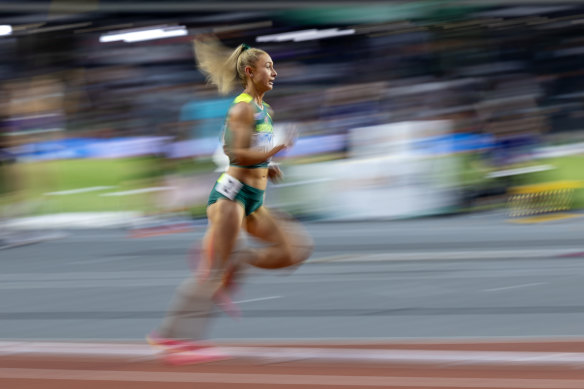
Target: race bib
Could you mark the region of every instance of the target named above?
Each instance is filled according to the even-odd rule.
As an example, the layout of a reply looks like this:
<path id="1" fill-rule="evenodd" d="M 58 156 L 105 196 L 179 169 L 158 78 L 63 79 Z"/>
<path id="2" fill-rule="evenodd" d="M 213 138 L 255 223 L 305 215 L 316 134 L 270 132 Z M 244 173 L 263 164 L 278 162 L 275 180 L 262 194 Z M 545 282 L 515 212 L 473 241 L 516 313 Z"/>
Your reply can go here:
<path id="1" fill-rule="evenodd" d="M 231 200 L 234 200 L 236 195 L 238 194 L 242 187 L 243 183 L 229 175 L 224 173 L 219 178 L 215 189 L 221 194 Z"/>

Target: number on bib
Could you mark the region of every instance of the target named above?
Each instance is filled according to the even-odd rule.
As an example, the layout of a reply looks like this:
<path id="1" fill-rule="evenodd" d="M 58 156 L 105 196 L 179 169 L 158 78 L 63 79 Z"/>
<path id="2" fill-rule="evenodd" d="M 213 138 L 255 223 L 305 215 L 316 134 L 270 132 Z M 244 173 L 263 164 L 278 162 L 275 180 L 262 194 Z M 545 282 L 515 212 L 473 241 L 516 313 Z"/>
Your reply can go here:
<path id="1" fill-rule="evenodd" d="M 234 200 L 236 196 L 242 188 L 243 184 L 238 180 L 226 174 L 222 174 L 218 181 L 216 188 L 217 192 L 225 196 L 230 200 Z"/>

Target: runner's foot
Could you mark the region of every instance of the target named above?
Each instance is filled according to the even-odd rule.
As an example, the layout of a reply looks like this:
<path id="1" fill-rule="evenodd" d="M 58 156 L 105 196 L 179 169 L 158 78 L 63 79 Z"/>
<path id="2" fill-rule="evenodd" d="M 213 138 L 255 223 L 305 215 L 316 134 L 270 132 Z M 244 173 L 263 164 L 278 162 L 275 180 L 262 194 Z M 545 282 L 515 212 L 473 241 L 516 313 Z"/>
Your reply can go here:
<path id="1" fill-rule="evenodd" d="M 195 351 L 187 351 L 172 353 L 167 353 L 162 356 L 162 360 L 167 363 L 176 366 L 197 364 L 215 362 L 230 359 L 231 357 L 217 348 L 209 346 Z"/>
<path id="2" fill-rule="evenodd" d="M 147 341 L 152 347 L 155 347 L 161 349 L 165 352 L 169 353 L 185 351 L 190 351 L 199 350 L 208 347 L 210 347 L 196 342 L 180 339 L 172 338 L 168 338 L 160 336 L 156 331 L 153 331 L 145 337 Z"/>

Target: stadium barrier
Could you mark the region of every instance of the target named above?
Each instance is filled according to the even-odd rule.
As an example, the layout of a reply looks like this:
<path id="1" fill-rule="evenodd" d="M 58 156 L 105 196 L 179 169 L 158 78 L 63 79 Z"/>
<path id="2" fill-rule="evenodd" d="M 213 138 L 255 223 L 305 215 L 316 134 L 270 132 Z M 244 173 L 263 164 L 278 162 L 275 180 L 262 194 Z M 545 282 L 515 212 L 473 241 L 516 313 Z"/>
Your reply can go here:
<path id="1" fill-rule="evenodd" d="M 569 211 L 573 209 L 575 194 L 576 190 L 584 187 L 584 184 L 580 181 L 571 181 L 566 180 L 513 187 L 509 189 L 507 203 L 510 217 L 517 218 L 552 214 Z"/>

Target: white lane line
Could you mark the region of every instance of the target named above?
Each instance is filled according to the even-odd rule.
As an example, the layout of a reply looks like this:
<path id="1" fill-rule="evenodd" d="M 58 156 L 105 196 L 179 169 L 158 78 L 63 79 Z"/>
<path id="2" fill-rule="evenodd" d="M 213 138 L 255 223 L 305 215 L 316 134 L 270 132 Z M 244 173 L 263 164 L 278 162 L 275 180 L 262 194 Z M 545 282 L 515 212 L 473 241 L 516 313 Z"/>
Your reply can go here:
<path id="1" fill-rule="evenodd" d="M 279 387 L 284 385 L 337 386 L 362 387 L 413 387 L 426 388 L 433 387 L 456 388 L 514 388 L 533 389 L 544 388 L 567 389 L 580 389 L 584 387 L 584 380 L 572 379 L 536 379 L 514 378 L 487 378 L 481 377 L 461 378 L 439 377 L 363 376 L 339 375 L 321 375 L 261 374 L 217 373 L 177 372 L 120 371 L 112 370 L 75 370 L 53 369 L 9 368 L 0 368 L 0 379 L 59 380 L 146 382 L 204 383 L 274 385 Z"/>
<path id="2" fill-rule="evenodd" d="M 469 364 L 504 364 L 537 365 L 545 364 L 556 365 L 584 365 L 584 353 L 531 352 L 486 351 L 434 350 L 397 350 L 393 349 L 383 350 L 376 349 L 316 348 L 304 348 L 284 347 L 280 348 L 258 347 L 219 347 L 222 352 L 233 357 L 248 358 L 266 358 L 275 360 L 302 359 L 308 359 L 332 361 L 337 361 L 403 363 L 446 363 Z"/>
<path id="3" fill-rule="evenodd" d="M 584 352 L 532 352 L 486 351 L 437 350 L 362 349 L 342 348 L 270 347 L 229 347 L 219 346 L 213 349 L 223 354 L 236 358 L 284 361 L 289 360 L 317 360 L 335 362 L 367 363 L 371 362 L 382 363 L 404 363 L 435 364 L 454 363 L 464 365 L 504 365 L 533 366 L 584 366 Z M 149 358 L 154 358 L 158 353 L 146 344 L 101 343 L 38 342 L 23 342 L 8 341 L 0 343 L 0 356 L 15 355 L 52 355 L 75 356 L 88 355 L 106 358 L 126 358 L 130 357 Z"/>
<path id="4" fill-rule="evenodd" d="M 252 302 L 269 300 L 282 298 L 282 296 L 267 296 L 269 297 L 264 297 L 251 299 L 236 301 L 234 301 L 235 304 L 239 304 Z"/>
<path id="5" fill-rule="evenodd" d="M 505 287 L 495 288 L 482 290 L 485 292 L 492 292 L 506 290 L 522 288 L 536 286 L 547 284 L 548 283 L 541 282 L 539 283 L 532 283 L 526 284 L 516 285 Z"/>
<path id="6" fill-rule="evenodd" d="M 105 357 L 150 357 L 154 358 L 157 353 L 149 345 L 143 344 L 84 343 L 62 342 L 17 342 L 8 341 L 4 342 L 0 342 L 0 356 L 7 355 L 29 354 L 48 355 L 91 355 Z"/>

